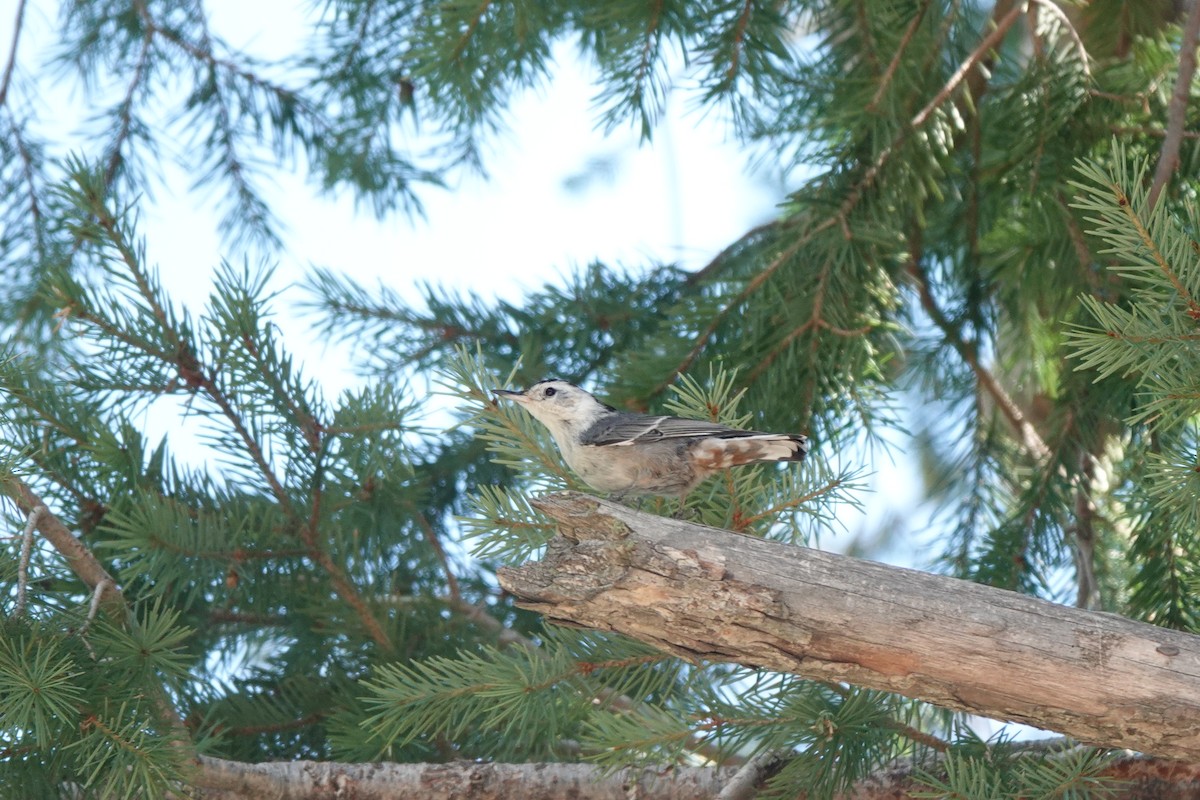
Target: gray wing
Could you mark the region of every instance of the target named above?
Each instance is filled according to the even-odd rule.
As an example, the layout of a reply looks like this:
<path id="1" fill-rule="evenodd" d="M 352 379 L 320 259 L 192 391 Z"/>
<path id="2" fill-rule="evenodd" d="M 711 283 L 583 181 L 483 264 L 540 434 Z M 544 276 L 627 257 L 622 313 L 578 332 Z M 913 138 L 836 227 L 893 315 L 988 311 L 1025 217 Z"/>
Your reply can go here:
<path id="1" fill-rule="evenodd" d="M 702 438 L 706 437 L 733 438 L 760 434 L 705 421 L 658 415 L 622 414 L 613 414 L 599 420 L 581 435 L 580 444 L 595 446 L 619 446 L 645 443 L 670 439 Z"/>

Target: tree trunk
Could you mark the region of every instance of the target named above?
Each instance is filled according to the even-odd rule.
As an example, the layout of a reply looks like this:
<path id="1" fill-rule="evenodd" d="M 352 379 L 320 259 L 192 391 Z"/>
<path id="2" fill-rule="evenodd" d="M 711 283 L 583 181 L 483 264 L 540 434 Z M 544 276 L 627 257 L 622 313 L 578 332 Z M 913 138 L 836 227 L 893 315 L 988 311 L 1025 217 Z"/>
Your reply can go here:
<path id="1" fill-rule="evenodd" d="M 576 492 L 543 497 L 536 505 L 555 520 L 559 528 L 542 561 L 499 570 L 500 584 L 528 607 L 557 622 L 620 632 L 688 659 L 724 661 L 899 693 L 940 706 L 1057 731 L 1087 743 L 1200 762 L 1200 638 L 1107 614 L 1077 609 L 966 581 L 831 554 L 651 515 Z"/>

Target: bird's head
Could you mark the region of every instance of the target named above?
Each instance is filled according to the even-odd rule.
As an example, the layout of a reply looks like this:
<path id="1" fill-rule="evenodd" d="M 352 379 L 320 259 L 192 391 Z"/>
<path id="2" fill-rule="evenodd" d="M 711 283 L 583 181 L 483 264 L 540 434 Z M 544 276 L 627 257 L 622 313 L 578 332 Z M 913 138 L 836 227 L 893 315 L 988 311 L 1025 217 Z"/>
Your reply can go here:
<path id="1" fill-rule="evenodd" d="M 602 416 L 613 411 L 613 408 L 601 402 L 588 392 L 569 382 L 557 379 L 547 379 L 537 382 L 524 391 L 497 389 L 492 391 L 499 398 L 517 402 L 554 433 L 571 429 L 584 430 Z"/>

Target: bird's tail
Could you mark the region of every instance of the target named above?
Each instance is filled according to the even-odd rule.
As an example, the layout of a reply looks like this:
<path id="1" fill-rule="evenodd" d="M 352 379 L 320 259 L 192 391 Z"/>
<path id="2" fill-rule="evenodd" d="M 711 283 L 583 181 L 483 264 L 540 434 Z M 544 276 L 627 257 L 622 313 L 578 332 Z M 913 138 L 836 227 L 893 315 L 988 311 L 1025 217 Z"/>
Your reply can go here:
<path id="1" fill-rule="evenodd" d="M 702 439 L 692 450 L 696 465 L 704 470 L 716 470 L 758 462 L 803 461 L 810 448 L 808 437 L 798 434 L 773 434 L 749 433 L 743 436 Z"/>

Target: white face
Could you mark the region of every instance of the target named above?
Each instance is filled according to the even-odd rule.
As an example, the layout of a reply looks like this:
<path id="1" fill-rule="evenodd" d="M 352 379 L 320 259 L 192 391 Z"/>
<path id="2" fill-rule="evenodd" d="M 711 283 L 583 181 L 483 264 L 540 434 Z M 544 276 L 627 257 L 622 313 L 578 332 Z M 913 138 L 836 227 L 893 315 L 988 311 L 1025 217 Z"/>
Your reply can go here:
<path id="1" fill-rule="evenodd" d="M 547 380 L 536 383 L 523 393 L 503 394 L 502 396 L 520 403 L 535 418 L 552 428 L 556 422 L 575 423 L 589 423 L 608 409 L 591 395 L 573 384 L 560 380 Z"/>

